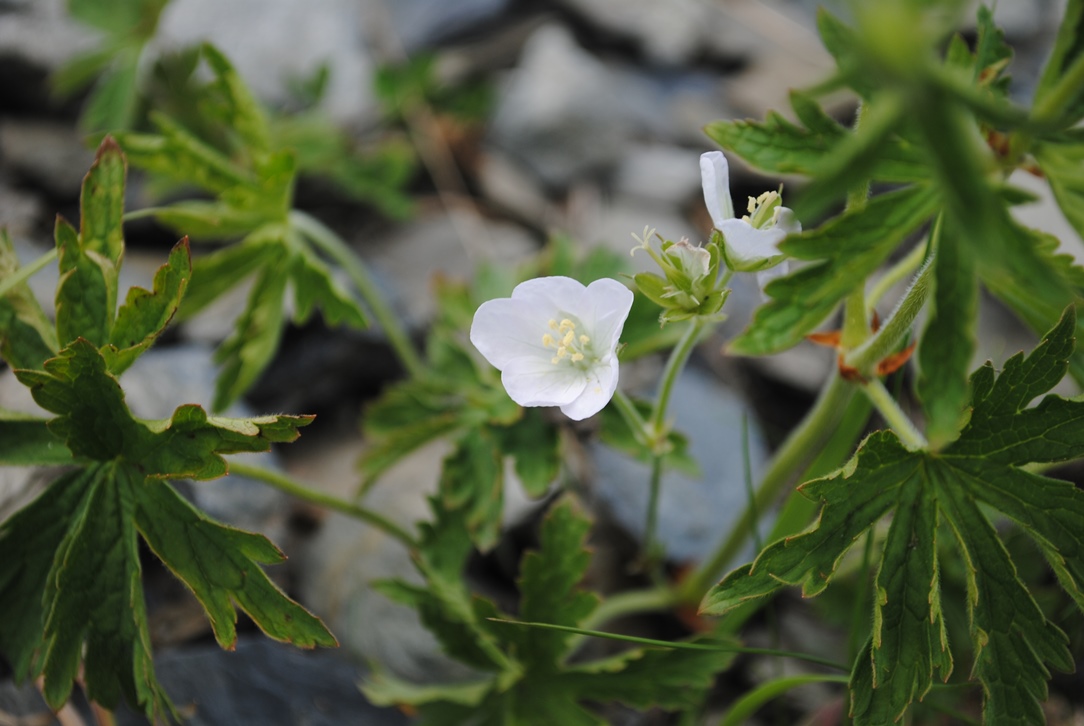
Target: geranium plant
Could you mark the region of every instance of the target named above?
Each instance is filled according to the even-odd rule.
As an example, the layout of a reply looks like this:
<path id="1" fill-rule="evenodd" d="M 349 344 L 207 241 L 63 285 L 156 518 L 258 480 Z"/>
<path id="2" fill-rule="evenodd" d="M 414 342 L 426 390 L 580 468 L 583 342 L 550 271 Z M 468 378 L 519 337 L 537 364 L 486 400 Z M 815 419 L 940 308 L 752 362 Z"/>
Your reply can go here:
<path id="1" fill-rule="evenodd" d="M 284 476 L 237 464 L 237 470 L 381 528 L 410 551 L 419 577 L 373 583 L 382 594 L 415 609 L 447 654 L 470 667 L 469 678 L 450 684 L 410 684 L 375 666 L 363 689 L 372 702 L 404 707 L 431 724 L 605 724 L 605 703 L 680 712 L 684 722 L 742 723 L 766 701 L 799 684 L 819 681 L 847 688 L 847 719 L 856 724 L 916 723 L 935 710 L 956 723 L 1042 724 L 1051 670 L 1071 670 L 1082 655 L 1066 631 L 1084 604 L 1084 492 L 1047 469 L 1084 456 L 1084 401 L 1050 392 L 1084 382 L 1084 355 L 1076 344 L 1084 272 L 1050 235 L 1019 223 L 1011 208 L 1032 199 L 1009 179 L 1016 170 L 1042 176 L 1076 232 L 1084 235 L 1084 0 L 1070 0 L 1054 47 L 1027 106 L 1008 95 L 1011 51 L 986 8 L 978 9 L 974 43 L 958 34 L 963 4 L 892 0 L 854 5 L 852 24 L 821 10 L 817 26 L 837 68 L 821 85 L 791 93 L 791 116 L 710 123 L 700 167 L 709 229 L 701 243 L 644 229 L 632 252 L 649 256 L 656 268 L 632 274 L 607 253 L 582 254 L 560 236 L 521 270 L 481 267 L 473 285 L 443 279 L 435 286 L 439 311 L 418 350 L 354 252 L 325 224 L 293 206 L 296 150 L 272 136 L 266 115 L 222 53 L 205 46 L 214 120 L 230 120 L 223 149 L 159 114 L 154 133 L 127 132 L 104 142 L 84 186 L 79 229 L 58 220 L 55 252 L 23 268 L 0 235 L 0 354 L 51 419 L 0 412 L 0 464 L 67 466 L 41 496 L 0 525 L 0 650 L 20 677 L 42 676 L 47 702 L 62 705 L 80 677 L 90 699 L 110 709 L 124 697 L 154 718 L 176 716 L 153 674 L 137 551 L 140 539 L 200 598 L 219 644 L 231 647 L 238 605 L 270 636 L 308 647 L 336 642 L 319 620 L 272 585 L 258 565 L 281 559 L 266 539 L 216 524 L 179 497 L 169 480 L 221 476 L 229 453 L 261 450 L 296 437 L 307 416 L 222 419 L 184 404 L 166 421 L 144 421 L 130 415 L 118 376 L 179 316 L 197 310 L 248 274 L 257 280 L 234 334 L 221 349 L 220 407 L 242 395 L 274 356 L 290 290 L 301 321 L 318 309 L 330 321 L 359 327 L 377 319 L 406 374 L 366 407 L 361 427 L 369 445 L 360 463 L 362 495 L 394 464 L 436 438 L 450 443 L 426 520 L 412 533 L 362 505 L 307 491 Z M 711 555 L 675 576 L 656 529 L 664 469 L 693 469 L 686 439 L 713 431 L 676 432 L 669 409 L 674 387 L 694 351 L 725 317 L 735 275 L 755 274 L 764 298 L 747 328 L 726 344 L 729 355 L 772 356 L 808 339 L 834 347 L 836 364 L 807 415 L 773 453 L 742 514 Z M 602 595 L 583 589 L 592 524 L 565 456 L 577 438 L 595 437 L 646 462 L 647 512 L 636 570 L 645 586 Z M 195 185 L 212 197 L 137 210 L 185 233 L 232 242 L 192 263 L 184 239 L 173 249 L 150 290 L 133 290 L 118 307 L 125 164 L 121 146 L 150 173 Z M 785 653 L 742 646 L 743 627 L 770 598 L 793 587 L 811 598 L 847 587 L 853 614 L 849 653 Z M 512 479 L 549 508 L 518 571 L 516 602 L 499 605 L 471 590 L 463 574 L 474 551 L 489 552 L 501 541 L 503 496 Z M 977 310 L 983 289 L 1035 331 L 1035 345 L 1000 364 L 974 363 Z M 744 651 L 793 656 L 822 669 L 772 680 L 710 712 L 711 685 Z M 674 610 L 690 628 L 685 639 L 656 640 L 606 632 L 617 617 Z M 771 175 L 804 176 L 805 183 L 769 190 L 743 203 L 731 198 L 729 158 Z M 631 398 L 618 375 L 636 358 L 664 356 L 651 400 Z M 47 319 L 24 281 L 54 259 L 60 270 L 55 320 Z M 857 102 L 853 122 L 843 124 L 825 110 L 821 99 L 844 90 Z M 600 657 L 581 648 L 590 636 L 632 641 L 617 655 Z M 770 510 L 775 518 L 763 543 L 757 526 Z M 736 557 L 750 541 L 759 552 L 744 565 Z M 335 265 L 345 268 L 351 288 L 334 280 Z"/>

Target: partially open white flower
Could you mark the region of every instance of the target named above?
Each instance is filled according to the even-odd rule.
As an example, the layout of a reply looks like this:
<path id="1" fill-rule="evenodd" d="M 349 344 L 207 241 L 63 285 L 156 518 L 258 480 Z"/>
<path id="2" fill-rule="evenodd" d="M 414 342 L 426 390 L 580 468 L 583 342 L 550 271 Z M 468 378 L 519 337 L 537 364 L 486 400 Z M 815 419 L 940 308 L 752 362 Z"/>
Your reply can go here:
<path id="1" fill-rule="evenodd" d="M 582 420 L 600 411 L 614 395 L 618 379 L 617 345 L 633 301 L 633 293 L 624 285 L 612 279 L 599 279 L 586 287 L 572 278 L 555 276 L 527 280 L 514 289 L 511 297 L 487 301 L 476 310 L 470 333 L 471 342 L 492 365 L 501 371 L 502 382 L 510 397 L 521 406 L 559 406 L 563 413 L 574 420 Z"/>
<path id="2" fill-rule="evenodd" d="M 778 192 L 767 192 L 756 198 L 749 198 L 748 214 L 739 219 L 735 217 L 729 189 L 729 172 L 727 160 L 721 152 L 713 151 L 701 155 L 700 162 L 705 203 L 715 226 L 724 237 L 724 256 L 727 266 L 735 271 L 762 272 L 785 261 L 786 255 L 777 248 L 788 234 L 801 231 L 801 225 L 791 210 L 782 206 Z"/>

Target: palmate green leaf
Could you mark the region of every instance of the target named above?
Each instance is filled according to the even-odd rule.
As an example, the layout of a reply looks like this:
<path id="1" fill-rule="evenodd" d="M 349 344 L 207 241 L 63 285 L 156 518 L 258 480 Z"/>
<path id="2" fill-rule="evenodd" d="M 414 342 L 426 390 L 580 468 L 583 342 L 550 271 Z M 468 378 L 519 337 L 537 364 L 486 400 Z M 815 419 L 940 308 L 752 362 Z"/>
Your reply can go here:
<path id="1" fill-rule="evenodd" d="M 5 595 L 0 601 L 0 650 L 10 662 L 17 678 L 22 679 L 41 673 L 41 659 L 35 657 L 42 645 L 45 613 L 42 598 L 56 552 L 69 527 L 78 505 L 93 482 L 95 474 L 85 468 L 63 474 L 31 503 L 0 524 L 0 589 Z"/>
<path id="2" fill-rule="evenodd" d="M 123 233 L 122 224 L 126 167 L 124 157 L 115 141 L 108 137 L 100 145 L 95 161 L 83 182 L 80 200 L 80 228 L 78 232 L 58 216 L 55 231 L 56 243 L 59 254 L 60 279 L 56 293 L 56 328 L 60 344 L 65 345 L 78 337 L 83 337 L 99 345 L 107 344 L 115 315 L 117 295 L 117 277 L 123 253 Z"/>
<path id="3" fill-rule="evenodd" d="M 415 608 L 424 624 L 436 637 L 448 655 L 477 669 L 498 672 L 515 668 L 513 663 L 501 652 L 496 637 L 483 626 L 484 618 L 496 616 L 497 612 L 492 603 L 470 593 L 462 574 L 473 546 L 464 510 L 452 510 L 445 507 L 438 496 L 429 500 L 434 515 L 432 521 L 419 525 L 419 546 L 415 558 L 415 566 L 425 579 L 425 587 L 398 581 L 377 582 L 374 586 L 389 598 Z"/>
<path id="4" fill-rule="evenodd" d="M 272 443 L 293 441 L 298 436 L 297 428 L 311 423 L 311 417 L 273 416 L 239 419 L 210 417 L 197 405 L 180 406 L 170 420 L 145 423 L 132 417 L 125 404 L 123 392 L 101 353 L 85 340 L 78 340 L 48 362 L 44 371 L 16 371 L 16 377 L 29 387 L 37 403 L 58 416 L 49 421 L 49 429 L 64 441 L 74 455 L 100 461 L 122 459 L 135 463 L 147 477 L 211 479 L 226 474 L 227 468 L 221 455 L 246 451 L 267 451 Z"/>
<path id="5" fill-rule="evenodd" d="M 130 289 L 125 302 L 119 309 L 111 331 L 109 344 L 102 349 L 109 371 L 118 376 L 131 365 L 143 352 L 147 350 L 164 330 L 178 309 L 191 274 L 191 267 L 187 237 L 176 245 L 171 252 L 167 263 L 156 272 L 152 292 L 136 287 Z"/>
<path id="6" fill-rule="evenodd" d="M 43 362 L 54 354 L 58 348 L 55 328 L 46 316 L 37 300 L 26 283 L 20 283 L 0 298 L 0 355 L 12 368 L 40 368 Z M 0 228 L 0 279 L 5 279 L 19 270 L 19 262 L 11 240 L 5 229 Z"/>
<path id="7" fill-rule="evenodd" d="M 496 543 L 500 530 L 504 481 L 502 456 L 494 438 L 481 428 L 471 428 L 460 438 L 451 454 L 444 459 L 440 483 L 440 490 L 446 509 L 464 512 L 465 523 L 475 544 L 483 551 L 491 549 Z"/>
<path id="8" fill-rule="evenodd" d="M 254 383 L 277 351 L 281 337 L 284 318 L 283 302 L 288 281 L 289 269 L 281 265 L 263 265 L 250 292 L 246 308 L 237 321 L 233 332 L 215 353 L 215 361 L 223 365 L 217 381 L 212 407 L 217 411 L 224 409 L 246 391 Z"/>
<path id="9" fill-rule="evenodd" d="M 192 277 L 187 289 L 178 314 L 181 320 L 190 318 L 271 260 L 279 250 L 274 240 L 251 236 L 242 243 L 229 246 L 208 254 L 196 257 L 193 262 Z"/>
<path id="10" fill-rule="evenodd" d="M 541 498 L 558 478 L 561 462 L 559 433 L 557 427 L 547 423 L 539 410 L 533 408 L 524 410 L 520 420 L 507 427 L 491 427 L 490 432 L 497 440 L 500 451 L 513 459 L 515 473 L 527 494 L 534 498 Z"/>
<path id="11" fill-rule="evenodd" d="M 1041 723 L 1039 703 L 1046 695 L 1047 666 L 1070 670 L 1073 664 L 1064 634 L 1045 616 L 1020 578 L 981 503 L 1017 522 L 1042 550 L 1063 587 L 1084 608 L 1084 493 L 1071 484 L 1032 474 L 1018 467 L 1031 463 L 1064 461 L 1084 455 L 1084 402 L 1049 395 L 1034 409 L 1027 406 L 1063 378 L 1072 354 L 1075 318 L 1070 307 L 1031 355 L 1010 357 L 999 377 L 988 364 L 971 376 L 971 417 L 958 439 L 937 453 L 906 450 L 890 431 L 872 434 L 844 470 L 802 486 L 802 490 L 825 505 L 815 526 L 804 533 L 772 544 L 752 563 L 727 576 L 705 599 L 703 611 L 718 614 L 790 584 L 801 584 L 807 596 L 824 590 L 844 553 L 885 514 L 893 512 L 893 520 L 878 565 L 872 642 L 852 673 L 853 713 L 859 725 L 894 722 L 910 702 L 927 692 L 935 671 L 944 679 L 952 667 L 941 613 L 937 563 L 938 521 L 948 524 L 967 566 L 968 606 L 975 659 L 971 674 L 984 688 L 986 723 Z"/>
<path id="12" fill-rule="evenodd" d="M 590 563 L 590 553 L 585 547 L 590 521 L 574 510 L 570 502 L 566 500 L 549 510 L 541 527 L 539 549 L 525 554 L 520 565 L 519 591 L 521 595 L 520 620 L 572 626 L 579 625 L 599 605 L 599 598 L 593 593 L 577 589 Z M 507 628 L 503 633 L 514 640 L 517 657 L 538 669 L 556 668 L 568 648 L 571 634 L 559 631 L 528 628 Z"/>
<path id="13" fill-rule="evenodd" d="M 130 466 L 117 462 L 94 464 L 83 473 L 90 481 L 59 545 L 45 588 L 44 601 L 45 616 L 42 648 L 43 696 L 54 710 L 66 703 L 83 662 L 87 697 L 113 710 L 123 697 L 157 715 L 170 709 L 167 698 L 154 680 L 149 635 L 144 604 L 136 532 L 132 522 L 133 498 L 143 479 Z"/>
<path id="14" fill-rule="evenodd" d="M 731 352 L 749 355 L 762 355 L 777 352 L 795 345 L 829 316 L 841 300 L 883 263 L 890 253 L 934 213 L 937 203 L 936 191 L 926 186 L 916 185 L 878 196 L 860 208 L 844 214 L 814 230 L 790 237 L 782 243 L 780 248 L 796 259 L 817 261 L 784 278 L 774 281 L 765 290 L 773 299 L 758 310 L 751 325 L 731 345 Z"/>
<path id="15" fill-rule="evenodd" d="M 298 254 L 291 260 L 290 267 L 296 305 L 295 322 L 301 324 L 310 318 L 315 309 L 319 307 L 326 324 L 333 326 L 344 324 L 360 329 L 368 326 L 367 316 L 361 306 L 359 300 L 337 283 L 332 274 L 332 270 L 314 255 Z"/>
<path id="16" fill-rule="evenodd" d="M 50 431 L 47 425 L 47 420 L 15 413 L 11 413 L 0 410 L 0 466 L 41 466 L 72 464 L 72 455 L 62 440 Z"/>
<path id="17" fill-rule="evenodd" d="M 934 241 L 936 248 L 934 262 L 934 288 L 928 309 L 927 322 L 921 338 L 917 356 L 920 374 L 915 387 L 927 417 L 927 437 L 935 450 L 955 437 L 961 425 L 968 394 L 968 370 L 976 343 L 974 330 L 978 303 L 978 289 L 973 260 L 963 245 L 959 232 L 950 222 L 942 225 Z"/>
<path id="18" fill-rule="evenodd" d="M 930 172 L 925 159 L 917 146 L 897 132 L 902 118 L 898 110 L 867 111 L 862 128 L 857 133 L 846 129 L 828 115 L 809 97 L 792 92 L 791 103 L 805 128 L 792 123 L 776 113 L 770 112 L 765 122 L 741 121 L 719 121 L 707 126 L 704 131 L 723 148 L 736 154 L 755 168 L 766 173 L 783 174 L 794 173 L 815 176 L 814 184 L 802 190 L 799 205 L 803 215 L 817 214 L 829 202 L 840 196 L 850 187 L 871 179 L 887 182 L 908 183 L 929 180 Z"/>
<path id="19" fill-rule="evenodd" d="M 139 60 L 142 48 L 139 44 L 123 48 L 112 60 L 112 64 L 97 79 L 86 102 L 79 120 L 79 128 L 86 133 L 98 133 L 114 131 L 131 127 L 136 119 L 138 104 L 138 94 Z"/>
<path id="20" fill-rule="evenodd" d="M 192 591 L 207 613 L 220 647 L 232 650 L 236 642 L 236 623 L 235 602 L 269 637 L 305 648 L 337 646 L 337 642 L 321 621 L 281 592 L 256 563 L 277 564 L 286 558 L 266 537 L 222 525 L 210 520 L 186 501 L 166 482 L 149 482 L 134 489 L 135 525 L 152 550 Z"/>
<path id="21" fill-rule="evenodd" d="M 221 114 L 220 120 L 241 138 L 246 147 L 254 150 L 265 151 L 269 148 L 269 132 L 267 120 L 260 105 L 226 57 L 219 50 L 209 43 L 205 43 L 201 48 L 201 52 L 213 71 L 214 77 L 212 88 L 219 92 L 218 97 L 223 101 L 213 109 Z"/>

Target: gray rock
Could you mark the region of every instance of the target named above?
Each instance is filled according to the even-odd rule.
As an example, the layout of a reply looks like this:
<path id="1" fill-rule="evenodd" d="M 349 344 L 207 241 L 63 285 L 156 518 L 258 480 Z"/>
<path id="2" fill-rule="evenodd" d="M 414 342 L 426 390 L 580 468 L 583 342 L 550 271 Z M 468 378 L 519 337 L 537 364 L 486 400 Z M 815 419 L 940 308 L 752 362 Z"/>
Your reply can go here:
<path id="1" fill-rule="evenodd" d="M 31 232 L 34 227 L 42 220 L 44 212 L 44 206 L 39 197 L 26 193 L 8 185 L 5 181 L 0 180 L 0 223 L 12 236 L 23 236 Z"/>
<path id="2" fill-rule="evenodd" d="M 68 18 L 65 0 L 20 0 L 16 3 L 10 0 L 0 7 L 0 57 L 15 57 L 46 71 L 54 71 L 77 54 L 94 49 L 100 34 Z"/>
<path id="3" fill-rule="evenodd" d="M 700 465 L 702 476 L 697 478 L 671 471 L 663 474 L 658 514 L 658 536 L 670 560 L 678 562 L 697 561 L 706 558 L 720 541 L 726 537 L 746 506 L 748 500 L 743 471 L 742 416 L 749 414 L 749 440 L 753 482 L 757 482 L 766 454 L 766 447 L 751 412 L 739 396 L 698 368 L 691 366 L 683 372 L 673 390 L 670 413 L 676 429 L 689 437 L 691 455 Z M 637 539 L 643 539 L 649 490 L 650 466 L 599 443 L 592 448 L 596 475 L 593 494 L 597 504 Z M 751 542 L 742 557 L 753 554 Z"/>
<path id="4" fill-rule="evenodd" d="M 78 196 L 82 181 L 94 159 L 94 153 L 85 147 L 81 136 L 72 126 L 35 120 L 7 119 L 0 123 L 0 156 L 9 174 L 23 178 L 52 195 L 62 198 L 74 198 Z"/>
<path id="5" fill-rule="evenodd" d="M 259 97 L 271 103 L 285 101 L 287 81 L 311 77 L 323 63 L 331 69 L 331 75 L 322 108 L 341 123 L 370 120 L 376 108 L 371 83 L 374 65 L 364 44 L 358 4 L 352 0 L 314 0 L 301 4 L 288 0 L 236 0 L 226 3 L 215 0 L 173 0 L 163 12 L 157 35 L 150 48 L 151 54 L 210 41 L 224 52 Z"/>
<path id="6" fill-rule="evenodd" d="M 707 52 L 728 57 L 742 56 L 756 49 L 755 39 L 744 28 L 734 23 L 724 4 L 701 2 L 697 0 L 672 0 L 662 3 L 651 0 L 560 0 L 562 4 L 602 29 L 618 35 L 632 38 L 651 62 L 672 65 L 686 64 Z"/>
<path id="7" fill-rule="evenodd" d="M 671 141 L 703 143 L 702 126 L 709 121 L 732 114 L 721 101 L 720 84 L 713 75 L 690 73 L 665 73 L 647 74 L 628 67 L 605 64 L 580 47 L 564 27 L 550 23 L 537 29 L 526 42 L 519 66 L 509 74 L 501 90 L 488 141 L 524 165 L 550 187 L 561 188 L 580 176 L 612 168 L 622 159 L 633 137 L 648 135 Z"/>
<path id="8" fill-rule="evenodd" d="M 492 19 L 504 12 L 510 4 L 509 0 L 457 0 L 453 3 L 442 0 L 369 0 L 384 3 L 404 50 L 409 53 L 434 46 L 445 40 L 468 31 L 481 23 Z"/>
<path id="9" fill-rule="evenodd" d="M 234 651 L 225 651 L 213 644 L 161 652 L 155 659 L 156 674 L 164 689 L 185 716 L 184 723 L 194 726 L 232 726 L 240 724 L 257 724 L 269 726 L 336 726 L 346 723 L 365 724 L 373 726 L 405 726 L 409 719 L 396 709 L 376 707 L 368 703 L 357 687 L 365 673 L 359 667 L 346 661 L 336 651 L 324 649 L 306 651 L 259 636 L 240 638 Z M 118 726 L 136 726 L 147 723 L 144 717 L 124 708 L 117 713 Z"/>
<path id="10" fill-rule="evenodd" d="M 298 552 L 300 596 L 325 622 L 351 655 L 368 660 L 400 677 L 417 682 L 447 681 L 468 675 L 462 665 L 444 656 L 434 636 L 422 625 L 415 610 L 395 602 L 371 588 L 374 580 L 398 578 L 414 583 L 422 582 L 405 547 L 379 530 L 344 515 L 332 514 L 326 519 L 317 535 Z M 364 498 L 364 504 L 402 526 L 410 528 L 430 517 L 426 497 L 435 491 L 444 456 L 451 450 L 446 442 L 435 442 L 408 457 L 386 473 Z M 293 475 L 318 489 L 349 497 L 359 482 L 355 464 L 362 450 L 356 439 L 325 446 L 291 465 Z"/>
<path id="11" fill-rule="evenodd" d="M 659 144 L 638 144 L 631 147 L 620 160 L 614 172 L 613 182 L 615 194 L 631 196 L 645 201 L 672 205 L 676 207 L 701 194 L 701 180 L 699 166 L 700 151 Z"/>
<path id="12" fill-rule="evenodd" d="M 433 635 L 421 624 L 416 610 L 392 601 L 372 588 L 373 581 L 393 578 L 419 584 L 421 580 L 404 545 L 376 528 L 338 513 L 325 518 L 316 536 L 304 544 L 296 556 L 299 592 L 303 602 L 322 618 L 349 653 L 416 684 L 461 680 L 471 674 L 462 664 L 445 656 Z M 435 441 L 409 455 L 387 471 L 362 499 L 363 505 L 409 530 L 432 517 L 427 498 L 436 492 L 443 460 L 451 449 L 447 441 Z M 290 462 L 290 474 L 317 490 L 348 499 L 355 497 L 358 481 L 356 463 L 364 448 L 363 441 L 353 438 L 314 447 Z M 505 471 L 503 522 L 508 526 L 524 520 L 539 504 L 527 499 L 510 466 Z"/>
<path id="13" fill-rule="evenodd" d="M 537 248 L 531 236 L 519 226 L 482 219 L 468 211 L 457 211 L 455 217 L 440 211 L 423 215 L 381 236 L 379 246 L 365 247 L 366 239 L 356 240 L 360 253 L 371 265 L 391 303 L 411 326 L 422 326 L 431 320 L 436 311 L 431 282 L 439 275 L 455 279 L 470 280 L 478 263 L 483 261 L 500 266 L 513 266 L 527 260 Z"/>

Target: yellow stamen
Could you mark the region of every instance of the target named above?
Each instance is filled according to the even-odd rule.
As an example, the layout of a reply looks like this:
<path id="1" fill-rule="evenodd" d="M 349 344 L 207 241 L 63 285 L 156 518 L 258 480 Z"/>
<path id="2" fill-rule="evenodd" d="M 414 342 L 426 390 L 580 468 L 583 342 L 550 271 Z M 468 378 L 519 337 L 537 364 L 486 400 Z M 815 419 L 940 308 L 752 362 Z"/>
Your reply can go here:
<path id="1" fill-rule="evenodd" d="M 562 346 L 568 346 L 572 344 L 575 340 L 575 336 L 574 332 L 570 330 L 564 337 L 561 342 Z"/>
<path id="2" fill-rule="evenodd" d="M 571 362 L 578 362 L 584 359 L 584 355 L 578 352 L 573 354 L 570 358 Z"/>
<path id="3" fill-rule="evenodd" d="M 548 334 L 543 334 L 542 341 L 543 346 L 548 348 L 555 346 L 555 340 L 552 335 Z"/>
<path id="4" fill-rule="evenodd" d="M 551 319 L 548 322 L 548 327 L 552 330 L 558 330 L 558 325 L 556 321 L 557 320 Z"/>
<path id="5" fill-rule="evenodd" d="M 580 335 L 579 337 L 579 341 L 581 344 L 585 344 L 589 342 L 590 340 L 589 336 L 584 335 Z"/>
<path id="6" fill-rule="evenodd" d="M 557 350 L 557 358 L 562 358 L 569 354 L 568 353 L 567 347 L 561 345 Z"/>

